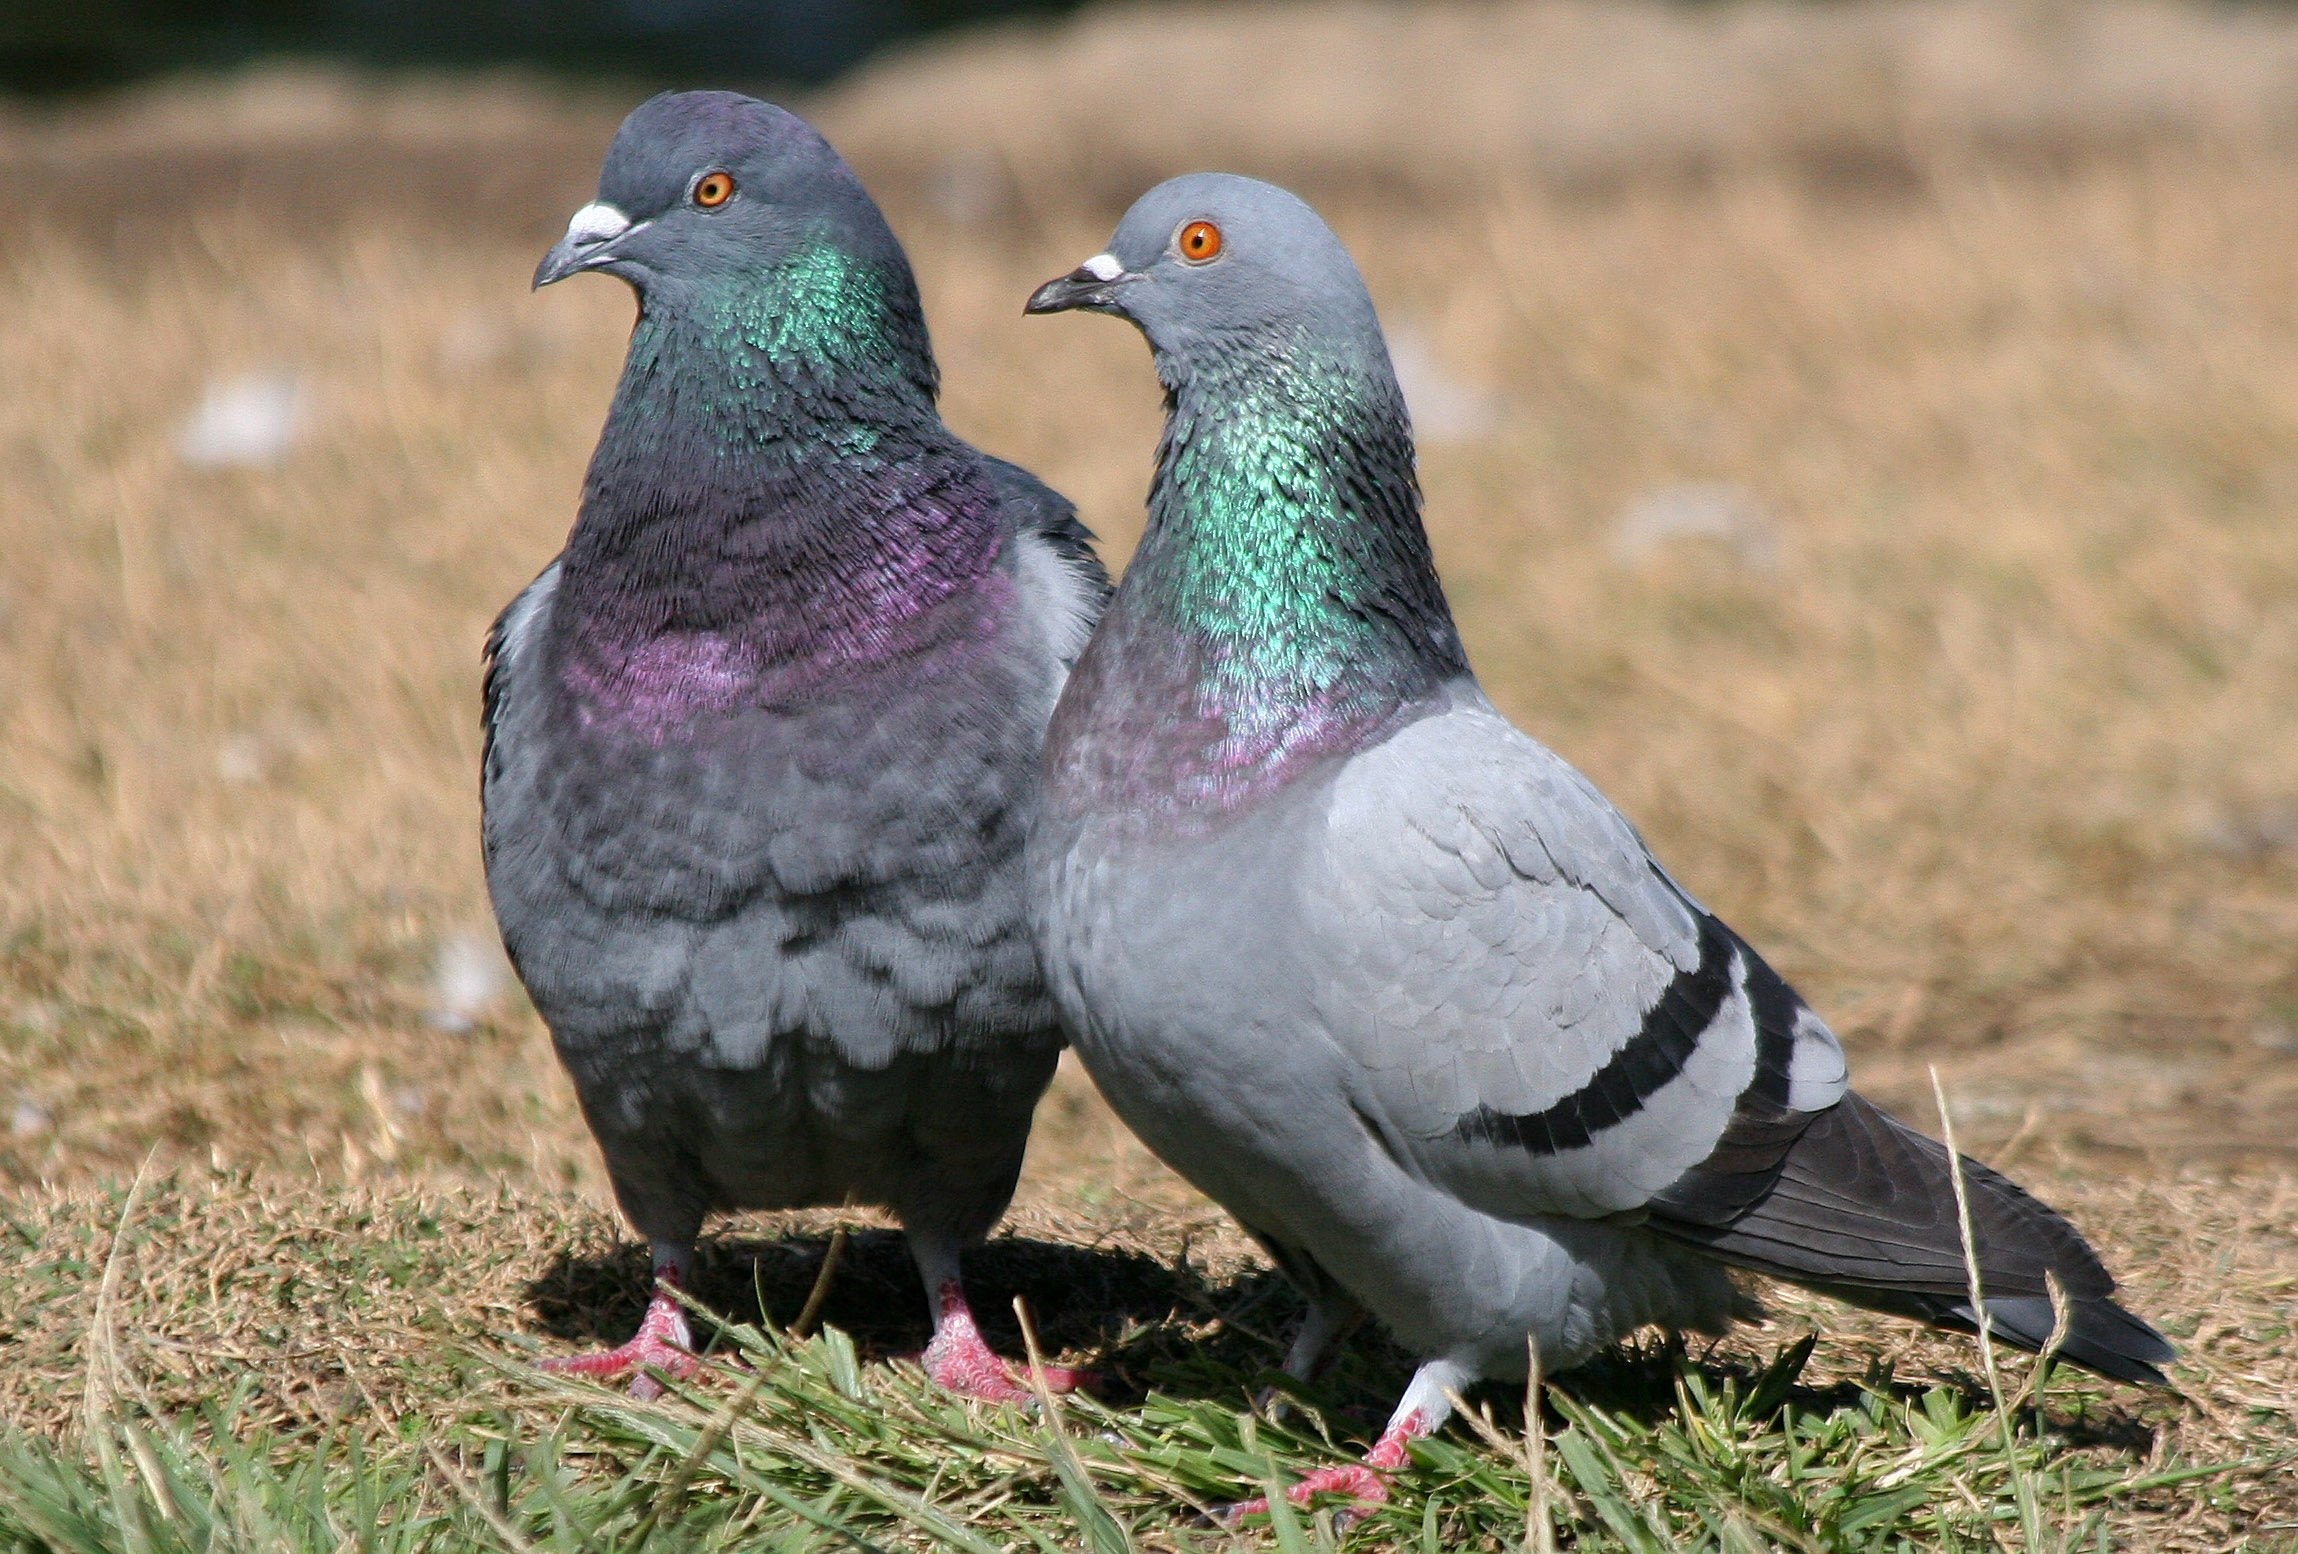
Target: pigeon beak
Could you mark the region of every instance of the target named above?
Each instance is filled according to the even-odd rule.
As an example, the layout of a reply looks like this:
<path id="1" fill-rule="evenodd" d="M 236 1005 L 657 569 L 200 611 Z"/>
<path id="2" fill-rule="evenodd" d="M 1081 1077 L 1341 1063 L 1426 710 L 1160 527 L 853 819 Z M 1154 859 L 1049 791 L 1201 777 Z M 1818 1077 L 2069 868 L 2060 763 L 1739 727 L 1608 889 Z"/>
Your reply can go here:
<path id="1" fill-rule="evenodd" d="M 1025 304 L 1025 314 L 1032 315 L 1077 310 L 1117 312 L 1115 292 L 1120 285 L 1142 279 L 1142 275 L 1127 271 L 1113 255 L 1104 253 L 1090 258 L 1071 272 L 1044 284 L 1033 293 Z"/>
<path id="2" fill-rule="evenodd" d="M 565 236 L 544 256 L 535 273 L 532 287 L 537 290 L 580 272 L 598 267 L 611 260 L 613 243 L 638 229 L 617 206 L 595 201 L 578 210 L 570 220 Z"/>

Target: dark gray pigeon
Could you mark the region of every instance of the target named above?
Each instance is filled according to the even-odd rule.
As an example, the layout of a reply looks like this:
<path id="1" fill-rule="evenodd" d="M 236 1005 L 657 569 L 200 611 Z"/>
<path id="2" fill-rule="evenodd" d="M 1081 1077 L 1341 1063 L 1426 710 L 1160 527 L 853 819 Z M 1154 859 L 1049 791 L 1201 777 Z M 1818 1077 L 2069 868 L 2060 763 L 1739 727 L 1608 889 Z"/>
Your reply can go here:
<path id="1" fill-rule="evenodd" d="M 711 1210 L 873 1202 L 900 1216 L 935 1308 L 927 1366 L 943 1385 L 986 1397 L 1025 1395 L 977 1334 L 960 1284 L 959 1249 L 984 1235 L 1010 1201 L 1030 1122 L 1062 1044 L 1029 938 L 1020 873 L 1046 716 L 1107 594 L 1107 580 L 1069 503 L 1018 468 L 987 457 L 953 435 L 936 413 L 937 374 L 910 265 L 879 211 L 834 149 L 796 116 L 732 93 L 659 96 L 630 114 L 608 152 L 598 191 L 536 271 L 537 287 L 592 269 L 623 277 L 639 295 L 639 315 L 566 549 L 499 620 L 488 645 L 484 841 L 488 880 L 506 946 L 571 1075 L 626 1215 L 649 1240 L 662 1285 L 685 1281 L 697 1234 Z M 608 1354 L 551 1363 L 588 1374 L 693 1366 L 681 1306 L 659 1289 L 637 1339 Z"/>
<path id="2" fill-rule="evenodd" d="M 1762 959 L 1670 877 L 1588 779 L 1496 713 L 1469 669 L 1423 533 L 1410 429 L 1373 306 L 1349 255 L 1313 211 L 1285 191 L 1238 177 L 1197 174 L 1152 189 L 1123 219 L 1108 250 L 1030 298 L 1031 313 L 1085 308 L 1131 319 L 1148 338 L 1169 405 L 1144 539 L 1052 719 L 1044 810 L 1030 846 L 1031 899 L 1048 980 L 1080 1055 L 1114 1108 L 1162 1158 L 1231 1211 L 1303 1290 L 1311 1310 L 1286 1367 L 1304 1378 L 1360 1310 L 1379 1316 L 1424 1361 L 1365 1466 L 1324 1471 L 1300 1485 L 1378 1499 L 1407 1442 L 1445 1420 L 1450 1390 L 1526 1372 L 1528 1336 L 1557 1371 L 1648 1324 L 1715 1333 L 1751 1310 L 1727 1264 L 1947 1327 L 1973 1325 L 1947 1152 L 1851 1093 L 1837 1038 Z M 2052 1333 L 2048 1274 L 2072 1301 L 2063 1355 L 2110 1377 L 2158 1384 L 2171 1346 L 2109 1298 L 2115 1283 L 2069 1223 L 1992 1170 L 1965 1162 L 1988 1315 L 1997 1334 L 2032 1349 Z"/>

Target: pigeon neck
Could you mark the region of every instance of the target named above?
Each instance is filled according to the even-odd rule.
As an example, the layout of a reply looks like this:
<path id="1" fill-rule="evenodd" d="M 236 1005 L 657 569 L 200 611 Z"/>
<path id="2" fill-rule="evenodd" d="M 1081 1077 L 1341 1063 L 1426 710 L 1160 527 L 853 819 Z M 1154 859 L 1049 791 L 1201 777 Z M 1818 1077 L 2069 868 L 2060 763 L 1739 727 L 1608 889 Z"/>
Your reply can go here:
<path id="1" fill-rule="evenodd" d="M 733 283 L 645 298 L 561 570 L 561 597 L 601 657 L 655 652 L 666 636 L 708 643 L 713 661 L 754 666 L 880 658 L 900 651 L 916 621 L 989 571 L 1001 545 L 996 503 L 982 462 L 944 428 L 935 409 L 936 373 L 910 277 L 821 246 Z"/>
<path id="2" fill-rule="evenodd" d="M 1467 666 L 1427 546 L 1404 408 L 1385 360 L 1335 361 L 1293 351 L 1192 370 L 1171 397 L 1146 532 L 1101 636 L 1110 646 L 1090 668 L 1097 699 L 1116 678 L 1157 702 L 1116 712 L 1165 749 L 1165 759 L 1132 769 L 1128 787 L 1165 788 L 1176 801 L 1227 807 L 1285 783 L 1323 757 L 1360 748 Z M 1132 792 L 1126 802 L 1152 802 L 1156 793 Z"/>

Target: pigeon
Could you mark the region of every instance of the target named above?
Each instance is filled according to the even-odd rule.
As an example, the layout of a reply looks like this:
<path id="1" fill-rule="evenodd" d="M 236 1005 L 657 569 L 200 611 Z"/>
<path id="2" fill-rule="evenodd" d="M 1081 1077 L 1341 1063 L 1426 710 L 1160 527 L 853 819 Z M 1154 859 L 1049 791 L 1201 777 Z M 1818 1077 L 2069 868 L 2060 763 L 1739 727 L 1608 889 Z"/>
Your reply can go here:
<path id="1" fill-rule="evenodd" d="M 1032 295 L 1029 313 L 1087 309 L 1130 319 L 1145 335 L 1168 400 L 1144 538 L 1062 697 L 1047 735 L 1045 796 L 1028 852 L 1029 896 L 1047 979 L 1078 1055 L 1115 1111 L 1165 1161 L 1229 1211 L 1303 1292 L 1309 1312 L 1285 1368 L 1305 1380 L 1361 1313 L 1376 1315 L 1421 1363 L 1365 1461 L 1317 1471 L 1292 1490 L 1380 1501 L 1410 1442 L 1445 1422 L 1455 1393 L 1487 1377 L 1563 1370 L 1647 1324 L 1712 1334 L 1759 1312 L 1732 1275 L 1743 1268 L 1950 1329 L 1975 1326 L 1948 1152 L 1852 1092 L 1838 1039 L 1777 973 L 1655 860 L 1637 831 L 1581 773 L 1501 717 L 1473 677 L 1423 529 L 1410 426 L 1370 296 L 1346 250 L 1311 208 L 1284 190 L 1236 176 L 1199 173 L 1159 185 L 1130 208 L 1106 251 Z M 1986 1314 L 1995 1334 L 2033 1350 L 2053 1336 L 2053 1282 L 2068 1302 L 2063 1357 L 2114 1379 L 2161 1385 L 2171 1346 L 2110 1298 L 2115 1282 L 2074 1227 L 1999 1174 L 1963 1161 Z"/>
<path id="2" fill-rule="evenodd" d="M 938 375 L 911 267 L 879 210 L 833 147 L 796 115 L 730 92 L 658 95 L 630 114 L 610 145 L 597 190 L 535 272 L 537 288 L 589 270 L 620 276 L 639 298 L 628 351 L 564 551 L 500 616 L 487 646 L 483 841 L 488 885 L 508 956 L 554 1038 L 627 1218 L 651 1243 L 657 1288 L 637 1338 L 610 1353 L 549 1362 L 580 1374 L 692 1375 L 691 1338 L 680 1301 L 700 1227 L 712 1210 L 878 1203 L 901 1220 L 934 1309 L 928 1371 L 956 1392 L 1019 1401 L 1025 1389 L 979 1336 L 960 1281 L 960 1254 L 1003 1214 L 1063 1038 L 1040 976 L 1021 890 L 1023 846 L 1037 801 L 1043 727 L 1109 588 L 1072 505 L 1023 470 L 976 451 L 938 417 Z"/>

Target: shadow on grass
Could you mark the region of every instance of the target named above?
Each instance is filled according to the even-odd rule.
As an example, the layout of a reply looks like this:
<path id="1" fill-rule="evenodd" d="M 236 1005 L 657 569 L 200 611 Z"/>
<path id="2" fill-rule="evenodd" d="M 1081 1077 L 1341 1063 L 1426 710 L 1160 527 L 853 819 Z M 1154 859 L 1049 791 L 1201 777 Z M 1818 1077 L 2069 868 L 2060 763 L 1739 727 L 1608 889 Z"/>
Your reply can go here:
<path id="1" fill-rule="evenodd" d="M 967 1290 L 987 1341 L 1001 1353 L 1018 1358 L 1025 1350 L 1012 1301 L 1025 1299 L 1046 1352 L 1085 1360 L 1096 1371 L 1096 1393 L 1113 1404 L 1134 1404 L 1153 1389 L 1188 1396 L 1237 1391 L 1239 1379 L 1273 1371 L 1283 1355 L 1282 1338 L 1301 1317 L 1300 1302 L 1278 1274 L 1264 1270 L 1219 1285 L 1139 1251 L 1001 1235 L 965 1254 Z M 866 1360 L 915 1355 L 931 1334 L 927 1297 L 901 1234 L 873 1228 L 852 1233 L 817 1320 L 846 1331 Z M 736 1322 L 768 1321 L 780 1328 L 795 1322 L 815 1286 L 829 1242 L 826 1235 L 804 1234 L 783 1238 L 725 1237 L 699 1246 L 692 1294 L 702 1304 Z M 602 1255 L 561 1252 L 525 1292 L 540 1330 L 562 1340 L 601 1345 L 617 1344 L 635 1331 L 652 1285 L 645 1249 L 627 1244 Z"/>
<path id="2" fill-rule="evenodd" d="M 1927 1374 L 1902 1374 L 1876 1359 L 1863 1376 L 1813 1385 L 1801 1377 L 1815 1346 L 1828 1342 L 1823 1332 L 1810 1340 L 1789 1342 L 1766 1359 L 1756 1353 L 1722 1351 L 1706 1340 L 1687 1340 L 1679 1335 L 1633 1340 L 1606 1350 L 1587 1363 L 1550 1380 L 1552 1390 L 1625 1421 L 1650 1429 L 1681 1417 L 1680 1384 L 1695 1377 L 1710 1395 L 1740 1398 L 1739 1416 L 1750 1423 L 1770 1423 L 1784 1411 L 1792 1418 L 1823 1418 L 1865 1406 L 1870 1397 L 1920 1409 L 1928 1396 L 1946 1388 L 1969 1413 L 1986 1414 L 1994 1405 L 1985 1378 L 1974 1369 L 1950 1368 Z M 2142 1458 L 2153 1449 L 2157 1430 L 2129 1409 L 2139 1394 L 2117 1387 L 2102 1396 L 2095 1380 L 2074 1367 L 2055 1367 L 2042 1407 L 2030 1400 L 2014 1412 L 2019 1427 L 2030 1435 L 2048 1433 L 2074 1448 L 2099 1448 Z M 1483 1385 L 1471 1397 L 1490 1403 L 1497 1427 L 1513 1437 L 1523 1430 L 1523 1388 Z M 1551 1431 L 1566 1422 L 1551 1404 L 1542 1411 Z M 2025 1373 L 2005 1376 L 2007 1392 L 2016 1393 Z M 2065 1384 L 2078 1376 L 2085 1382 L 2078 1392 Z"/>
<path id="3" fill-rule="evenodd" d="M 1017 1358 L 1025 1352 L 1012 1301 L 1025 1299 L 1047 1352 L 1089 1363 L 1099 1398 L 1118 1407 L 1136 1406 L 1152 1392 L 1185 1399 L 1229 1399 L 1241 1410 L 1273 1384 L 1369 1443 L 1412 1374 L 1413 1360 L 1367 1323 L 1341 1348 L 1330 1368 L 1309 1387 L 1292 1383 L 1278 1368 L 1303 1304 L 1281 1275 L 1267 1269 L 1216 1282 L 1138 1251 L 1002 1235 L 966 1254 L 968 1292 L 987 1340 L 998 1352 Z M 1877 1395 L 1915 1406 L 1942 1384 L 1960 1392 L 1972 1411 L 1990 1406 L 1985 1381 L 1973 1370 L 1903 1377 L 1879 1363 L 1864 1377 L 1814 1385 L 1800 1379 L 1810 1348 L 1790 1343 L 1769 1360 L 1677 1338 L 1653 1338 L 1616 1346 L 1551 1383 L 1572 1399 L 1649 1428 L 1678 1416 L 1682 1382 L 1696 1376 L 1711 1394 L 1736 1393 L 1751 1423 L 1789 1409 L 1794 1417 L 1830 1416 Z M 852 1233 L 818 1320 L 846 1331 L 866 1361 L 915 1355 L 931 1333 L 926 1298 L 902 1236 L 873 1228 Z M 698 1250 L 694 1295 L 735 1322 L 793 1323 L 815 1287 L 829 1242 L 824 1234 L 733 1236 L 705 1242 Z M 634 1333 L 652 1284 L 645 1249 L 627 1244 L 601 1256 L 562 1252 L 526 1292 L 541 1330 L 566 1341 L 610 1346 Z M 2023 1409 L 2023 1426 L 2046 1429 L 2073 1444 L 2144 1456 L 2156 1432 L 2114 1399 L 2052 1387 L 2047 1420 Z M 1522 1431 L 1522 1386 L 1487 1382 L 1471 1394 L 1510 1436 Z M 1564 1421 L 1550 1408 L 1551 1430 Z"/>

